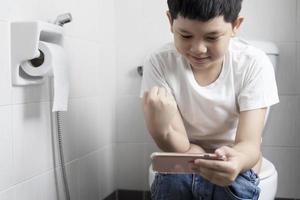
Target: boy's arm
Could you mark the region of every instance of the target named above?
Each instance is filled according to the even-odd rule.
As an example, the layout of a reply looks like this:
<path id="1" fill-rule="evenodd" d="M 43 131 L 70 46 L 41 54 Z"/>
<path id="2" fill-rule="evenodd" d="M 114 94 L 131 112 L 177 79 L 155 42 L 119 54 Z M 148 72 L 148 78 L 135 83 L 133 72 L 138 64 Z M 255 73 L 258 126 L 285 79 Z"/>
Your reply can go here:
<path id="1" fill-rule="evenodd" d="M 260 151 L 261 141 L 261 134 L 263 129 L 266 110 L 266 108 L 261 108 L 263 109 L 258 109 L 240 112 L 239 122 L 236 135 L 235 144 L 231 147 L 224 146 L 217 149 L 215 153 L 221 157 L 226 156 L 226 161 L 215 161 L 199 159 L 195 160 L 194 165 L 192 168 L 193 170 L 211 182 L 220 186 L 228 186 L 233 182 L 240 172 L 253 168 L 258 161 L 261 153 Z"/>
<path id="2" fill-rule="evenodd" d="M 161 150 L 171 152 L 194 152 L 200 153 L 203 148 L 193 145 L 191 145 L 188 139 L 186 131 L 180 114 L 178 110 L 176 101 L 163 87 L 156 87 L 151 88 L 149 92 L 145 92 L 143 98 L 143 108 L 145 119 L 146 124 L 149 131 L 151 135 L 155 142 Z"/>
<path id="3" fill-rule="evenodd" d="M 236 136 L 235 143 L 233 147 L 235 150 L 241 154 L 240 159 L 241 171 L 247 170 L 253 168 L 258 161 L 260 157 L 261 153 L 261 138 L 264 125 L 265 116 L 266 112 L 266 108 L 262 108 L 260 109 L 251 110 L 247 111 L 244 111 L 240 113 L 239 121 Z"/>

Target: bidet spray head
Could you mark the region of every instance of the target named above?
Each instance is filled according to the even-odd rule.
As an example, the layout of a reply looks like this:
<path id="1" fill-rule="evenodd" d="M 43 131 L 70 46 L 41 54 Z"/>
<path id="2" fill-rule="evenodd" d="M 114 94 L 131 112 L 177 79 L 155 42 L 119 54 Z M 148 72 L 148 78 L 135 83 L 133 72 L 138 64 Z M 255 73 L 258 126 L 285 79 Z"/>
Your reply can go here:
<path id="1" fill-rule="evenodd" d="M 55 24 L 61 26 L 62 26 L 66 23 L 68 23 L 72 21 L 72 17 L 71 13 L 64 13 L 66 14 L 62 14 L 57 17 L 54 23 Z"/>

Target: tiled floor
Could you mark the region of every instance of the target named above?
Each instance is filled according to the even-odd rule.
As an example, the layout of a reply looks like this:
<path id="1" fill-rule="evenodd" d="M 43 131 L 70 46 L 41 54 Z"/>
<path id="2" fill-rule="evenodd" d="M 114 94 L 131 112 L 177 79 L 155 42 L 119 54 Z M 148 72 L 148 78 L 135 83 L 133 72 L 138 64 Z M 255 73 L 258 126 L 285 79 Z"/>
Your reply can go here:
<path id="1" fill-rule="evenodd" d="M 122 190 L 117 190 L 108 197 L 103 200 L 151 200 L 150 193 L 149 191 L 140 191 Z"/>
<path id="2" fill-rule="evenodd" d="M 118 190 L 116 191 L 104 199 L 105 200 L 151 200 L 150 193 L 149 191 L 141 191 L 123 190 Z M 277 198 L 274 200 L 300 200 L 300 199 L 296 199 L 282 198 Z"/>

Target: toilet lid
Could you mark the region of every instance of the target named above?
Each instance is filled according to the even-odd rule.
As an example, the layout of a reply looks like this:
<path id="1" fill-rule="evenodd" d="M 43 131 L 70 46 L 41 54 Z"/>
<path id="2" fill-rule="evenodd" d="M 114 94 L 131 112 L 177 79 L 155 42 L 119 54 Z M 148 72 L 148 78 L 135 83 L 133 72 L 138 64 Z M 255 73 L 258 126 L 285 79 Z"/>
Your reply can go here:
<path id="1" fill-rule="evenodd" d="M 276 170 L 274 166 L 270 161 L 265 158 L 262 159 L 262 164 L 261 169 L 259 173 L 259 177 L 260 179 L 264 179 L 269 177 L 275 174 L 276 172 Z"/>

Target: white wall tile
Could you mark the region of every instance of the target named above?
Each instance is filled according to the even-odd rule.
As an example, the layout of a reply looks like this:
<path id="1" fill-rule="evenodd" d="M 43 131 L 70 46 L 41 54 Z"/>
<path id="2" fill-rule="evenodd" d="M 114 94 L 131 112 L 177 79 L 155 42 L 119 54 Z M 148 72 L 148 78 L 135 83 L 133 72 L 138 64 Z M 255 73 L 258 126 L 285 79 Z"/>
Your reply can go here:
<path id="1" fill-rule="evenodd" d="M 93 42 L 89 42 L 78 39 L 74 39 L 69 37 L 65 38 L 64 45 L 68 54 L 70 70 L 69 69 L 70 77 L 70 98 L 86 97 L 90 97 L 98 95 L 98 89 L 100 84 L 100 80 L 99 78 L 101 62 L 100 46 Z"/>
<path id="2" fill-rule="evenodd" d="M 11 117 L 11 106 L 0 106 L 0 191 L 12 185 L 13 183 L 13 173 L 14 175 L 13 166 L 13 137 L 11 127 L 12 118 Z"/>
<path id="3" fill-rule="evenodd" d="M 40 199 L 47 200 L 58 200 L 58 198 L 56 194 L 56 189 L 52 186 L 56 183 L 53 176 L 53 172 L 52 174 L 51 171 L 40 175 L 21 183 L 16 185 L 15 187 L 16 195 L 16 199 L 29 200 L 42 200 Z"/>
<path id="4" fill-rule="evenodd" d="M 42 186 L 40 182 L 40 178 L 41 177 L 37 176 L 34 178 L 17 185 L 16 188 L 16 199 L 29 200 L 35 200 L 42 199 L 43 196 L 42 191 Z"/>
<path id="5" fill-rule="evenodd" d="M 114 47 L 101 45 L 99 43 L 84 41 L 86 40 L 76 39 L 69 37 L 65 39 L 64 45 L 68 54 L 70 65 L 70 98 L 87 97 L 98 96 L 104 94 L 110 96 L 115 93 L 116 83 L 115 74 L 116 76 L 115 61 L 115 56 Z"/>
<path id="6" fill-rule="evenodd" d="M 69 188 L 70 196 L 72 200 L 80 200 L 80 160 L 76 160 L 66 165 L 66 174 Z M 60 189 L 60 193 L 62 189 L 64 187 L 63 186 L 59 187 Z M 61 184 L 63 183 L 61 179 Z M 62 179 L 62 176 L 59 177 Z"/>
<path id="7" fill-rule="evenodd" d="M 12 1 L 7 0 L 3 0 L 1 1 L 0 14 L 0 20 L 5 20 L 9 19 L 11 15 L 12 5 Z"/>
<path id="8" fill-rule="evenodd" d="M 152 52 L 167 42 L 172 41 L 173 41 L 173 35 L 170 30 L 170 26 L 169 21 L 167 17 L 166 12 L 168 9 L 167 3 L 165 0 L 163 3 L 159 0 L 154 0 L 152 1 L 143 1 L 143 30 L 142 34 L 143 36 L 143 43 L 141 46 L 144 51 L 145 56 L 146 55 Z"/>
<path id="9" fill-rule="evenodd" d="M 140 89 L 141 79 L 136 71 L 136 67 L 143 64 L 143 62 L 147 55 L 165 43 L 170 41 L 171 37 L 167 17 L 165 13 L 166 9 L 166 4 L 162 5 L 160 1 L 140 1 L 134 2 L 118 1 L 117 6 L 117 31 L 117 51 L 117 64 L 118 68 L 117 79 L 117 83 L 118 93 L 121 95 L 138 95 Z M 128 8 L 128 6 L 132 6 L 133 4 L 135 8 Z M 127 50 L 129 46 L 131 50 Z M 130 21 L 130 24 L 125 22 Z M 137 12 L 130 12 L 134 10 Z"/>
<path id="10" fill-rule="evenodd" d="M 36 182 L 41 185 L 42 197 L 43 199 L 48 200 L 57 200 L 62 199 L 63 195 L 59 196 L 59 191 L 57 190 L 63 190 L 63 187 L 60 187 L 58 183 L 61 180 L 58 178 L 56 179 L 55 175 L 54 170 L 51 170 L 39 176 L 40 182 Z"/>
<path id="11" fill-rule="evenodd" d="M 100 24 L 101 11 L 100 2 L 102 1 L 96 0 L 91 0 L 87 2 L 83 1 L 62 0 L 55 0 L 50 2 L 54 5 L 54 9 L 57 15 L 62 13 L 69 12 L 72 14 L 73 18 L 72 22 L 66 25 L 65 26 L 65 31 L 66 35 L 73 37 L 80 38 L 85 40 L 96 41 L 100 41 L 102 34 L 101 29 L 105 28 L 105 24 Z M 105 22 L 107 23 L 111 23 L 110 19 Z M 112 9 L 107 10 L 112 12 Z"/>
<path id="12" fill-rule="evenodd" d="M 300 194 L 299 185 L 300 175 L 299 171 L 300 167 L 300 163 L 299 159 L 297 159 L 293 158 L 293 162 L 292 160 L 291 165 L 294 161 L 295 162 L 295 166 L 294 166 L 296 170 L 295 176 L 296 182 L 294 184 L 295 189 L 294 192 L 295 193 L 294 198 L 300 199 Z M 299 158 L 300 156 L 300 150 L 299 146 L 300 146 L 299 144 L 296 149 L 295 147 L 296 156 L 298 156 L 295 158 Z"/>
<path id="13" fill-rule="evenodd" d="M 300 42 L 297 42 L 297 62 L 296 67 L 298 75 L 300 76 L 299 73 L 300 75 Z"/>
<path id="14" fill-rule="evenodd" d="M 118 189 L 141 190 L 145 190 L 147 187 L 147 181 L 146 177 L 147 171 L 145 164 L 145 143 L 118 143 L 117 148 L 116 160 L 117 162 L 117 174 L 116 172 L 117 187 Z"/>
<path id="15" fill-rule="evenodd" d="M 8 22 L 0 21 L 0 71 L 0 93 L 1 91 L 0 105 L 7 105 L 11 103 L 11 78 L 9 62 L 9 26 Z M 4 8 L 2 7 L 2 5 L 0 9 Z"/>
<path id="16" fill-rule="evenodd" d="M 297 1 L 297 26 L 296 24 L 297 30 L 297 41 L 300 42 L 300 1 L 298 0 Z"/>
<path id="17" fill-rule="evenodd" d="M 300 70 L 298 66 L 297 68 L 297 47 L 296 43 L 278 43 L 279 51 L 280 49 L 280 54 L 278 60 L 278 68 L 276 76 L 277 78 L 277 82 L 279 93 L 279 94 L 283 95 L 290 94 L 300 94 L 300 90 L 298 86 L 300 83 Z"/>
<path id="18" fill-rule="evenodd" d="M 142 7 L 143 1 L 135 0 L 118 0 L 120 1 L 116 1 L 115 5 L 116 13 L 116 26 L 118 30 L 122 30 L 124 31 L 118 33 L 122 34 L 122 36 L 130 38 L 132 37 L 131 33 L 136 33 L 137 36 L 142 27 L 140 22 L 140 18 L 136 16 L 143 16 L 143 12 Z M 127 40 L 128 43 L 131 40 Z"/>
<path id="19" fill-rule="evenodd" d="M 56 170 L 52 170 L 46 173 L 43 177 L 46 191 L 44 191 L 44 192 L 45 199 L 50 200 L 56 199 L 59 200 L 64 200 L 66 195 L 64 185 L 62 171 L 61 167 L 58 167 L 54 169 Z M 73 200 L 78 200 L 80 199 L 79 190 L 79 160 L 76 160 L 65 164 L 66 175 L 70 194 L 70 198 Z"/>
<path id="20" fill-rule="evenodd" d="M 98 134 L 101 134 L 99 143 L 101 148 L 114 142 L 115 142 L 116 123 L 115 110 L 115 98 L 109 97 L 111 96 L 105 96 L 98 98 L 97 103 L 99 104 L 99 108 L 98 113 L 99 111 L 99 117 L 97 123 L 98 123 L 100 127 L 99 128 Z"/>
<path id="21" fill-rule="evenodd" d="M 101 172 L 100 168 L 101 168 L 99 160 L 100 159 L 99 154 L 98 152 L 94 152 L 90 154 L 89 154 L 81 159 L 80 158 L 79 165 L 79 189 L 80 199 L 98 200 L 100 199 L 102 195 L 101 182 Z"/>
<path id="22" fill-rule="evenodd" d="M 113 130 L 113 121 L 111 121 L 111 112 L 110 112 L 112 104 L 110 103 L 111 99 L 104 99 L 99 100 L 99 98 L 82 98 L 78 99 L 71 99 L 68 112 L 63 113 L 62 122 L 62 129 L 64 138 L 63 138 L 66 161 L 70 161 L 85 155 L 102 147 L 113 142 L 114 134 L 110 131 Z M 103 118 L 105 114 L 107 118 Z"/>
<path id="23" fill-rule="evenodd" d="M 0 193 L 0 199 L 3 200 L 17 200 L 16 197 L 15 188 L 11 188 L 11 189 L 1 192 Z"/>
<path id="24" fill-rule="evenodd" d="M 146 173 L 145 177 L 146 181 L 146 190 L 150 191 L 149 179 L 149 175 L 148 171 L 151 164 L 151 157 L 150 157 L 153 152 L 159 152 L 161 151 L 154 142 L 149 143 L 145 144 L 145 169 Z"/>
<path id="25" fill-rule="evenodd" d="M 299 143 L 297 139 L 300 139 L 298 135 L 298 130 L 296 129 L 296 125 L 300 119 L 293 117 L 298 115 L 297 111 L 299 106 L 299 99 L 294 96 L 280 96 L 280 103 L 272 107 L 265 129 L 263 140 L 263 144 L 266 145 L 290 146 L 295 146 Z"/>
<path id="26" fill-rule="evenodd" d="M 135 95 L 139 94 L 141 83 L 141 78 L 138 74 L 136 68 L 141 65 L 142 65 L 145 58 L 145 49 L 141 40 L 144 37 L 141 31 L 129 29 L 133 32 L 127 31 L 125 32 L 131 36 L 120 36 L 119 39 L 124 42 L 118 42 L 117 55 L 117 86 L 119 95 Z M 130 46 L 130 50 L 128 50 L 128 46 Z"/>
<path id="27" fill-rule="evenodd" d="M 242 10 L 241 15 L 245 16 L 245 20 L 240 32 L 242 36 L 253 39 L 267 40 L 276 41 L 283 41 L 287 42 L 296 41 L 296 0 L 284 0 L 286 1 L 278 0 L 252 0 L 250 1 L 244 1 Z M 271 5 L 273 9 L 269 9 Z"/>
<path id="28" fill-rule="evenodd" d="M 265 157 L 272 162 L 277 170 L 278 174 L 278 184 L 277 197 L 292 198 L 298 198 L 300 197 L 299 192 L 299 170 L 300 166 L 299 159 L 295 159 L 300 157 L 300 149 L 298 148 L 292 148 L 270 147 L 264 147 L 263 149 L 263 153 L 264 157 Z"/>
<path id="29" fill-rule="evenodd" d="M 300 96 L 296 96 L 295 99 L 297 99 L 297 104 L 295 108 L 296 112 L 295 116 L 292 117 L 293 120 L 294 118 L 296 122 L 295 131 L 296 129 L 295 134 L 295 140 L 294 144 L 298 147 L 300 147 L 300 122 L 299 124 L 300 118 L 300 106 L 299 108 L 300 102 Z M 290 117 L 287 119 L 289 120 L 292 118 Z"/>
<path id="30" fill-rule="evenodd" d="M 26 1 L 18 0 L 13 0 L 11 3 L 12 9 L 11 7 L 10 19 L 13 20 L 45 20 L 45 21 L 49 20 L 53 20 L 56 18 L 54 10 L 55 6 L 55 4 L 51 5 L 51 1 L 45 1 L 31 0 L 24 2 Z"/>
<path id="31" fill-rule="evenodd" d="M 46 82 L 40 85 L 35 85 L 16 87 L 12 87 L 12 104 L 16 104 L 29 103 L 38 102 L 49 101 L 49 88 L 48 81 L 46 81 Z"/>
<path id="32" fill-rule="evenodd" d="M 115 45 L 111 45 L 116 43 L 115 31 L 116 23 L 116 18 L 115 20 L 116 14 L 116 6 L 115 1 L 105 0 L 100 0 L 100 9 L 96 12 L 99 12 L 100 18 L 99 27 L 100 25 L 100 35 L 97 35 L 97 38 L 100 42 L 101 43 L 107 46 L 109 46 L 115 48 Z"/>
<path id="33" fill-rule="evenodd" d="M 25 183 L 18 184 L 20 185 L 24 184 L 25 185 L 30 185 L 34 188 L 39 190 L 39 195 L 40 193 L 39 199 L 48 200 L 55 200 L 64 199 L 62 195 L 60 196 L 59 197 L 59 192 L 56 190 L 63 190 L 63 187 L 60 185 L 58 184 L 61 182 L 60 177 L 57 177 L 57 182 L 55 175 L 54 170 L 49 170 L 51 171 L 47 171 L 47 172 L 35 177 L 34 178 L 24 182 Z M 17 186 L 16 188 L 21 188 Z"/>
<path id="34" fill-rule="evenodd" d="M 98 85 L 96 85 L 98 89 L 96 91 L 99 95 L 100 93 L 100 98 L 104 96 L 111 98 L 111 100 L 115 101 L 116 90 L 116 86 L 117 78 L 116 80 L 117 74 L 116 63 L 116 55 L 115 48 L 110 45 L 101 45 L 100 51 L 97 57 L 99 57 L 100 63 L 97 67 L 99 68 L 98 81 Z"/>
<path id="35" fill-rule="evenodd" d="M 113 144 L 111 145 L 106 146 L 100 150 L 99 151 L 99 161 L 101 178 L 100 181 L 101 182 L 102 194 L 101 199 L 103 199 L 108 196 L 112 193 L 117 189 L 116 182 L 116 175 L 117 163 L 115 158 L 116 156 L 116 145 Z"/>
<path id="36" fill-rule="evenodd" d="M 145 20 L 146 23 L 153 22 L 159 22 L 163 19 L 167 20 L 166 11 L 168 10 L 167 1 L 161 2 L 163 1 L 157 0 L 153 0 L 151 1 L 142 1 L 142 15 Z"/>
<path id="37" fill-rule="evenodd" d="M 119 66 L 117 74 L 117 94 L 120 95 L 139 95 L 141 84 L 141 78 L 137 72 L 137 67 L 142 65 L 144 60 L 145 56 L 141 56 L 140 58 L 136 59 L 132 62 L 130 64 L 126 64 L 126 61 L 122 62 L 120 61 L 124 59 L 119 57 L 117 58 L 119 61 L 117 65 L 118 66 Z M 126 55 L 122 53 L 122 57 L 128 57 L 128 53 L 126 53 Z"/>
<path id="38" fill-rule="evenodd" d="M 117 115 L 116 113 L 117 120 L 116 124 L 117 130 L 117 134 L 116 136 L 117 142 L 146 142 L 146 136 L 147 132 L 143 114 L 141 100 L 138 96 L 132 95 L 128 96 L 123 96 L 118 99 L 117 106 Z"/>
<path id="39" fill-rule="evenodd" d="M 50 112 L 49 103 L 41 103 L 25 104 L 12 106 L 12 129 L 14 140 L 14 155 L 15 167 L 14 182 L 17 183 L 37 175 L 53 167 L 52 152 L 52 144 L 50 126 Z"/>
<path id="40" fill-rule="evenodd" d="M 145 152 L 146 166 L 149 166 L 151 162 L 151 158 L 150 157 L 153 152 L 161 152 L 161 151 L 158 147 L 154 142 L 149 142 L 151 143 L 146 143 L 145 147 L 146 151 Z"/>

